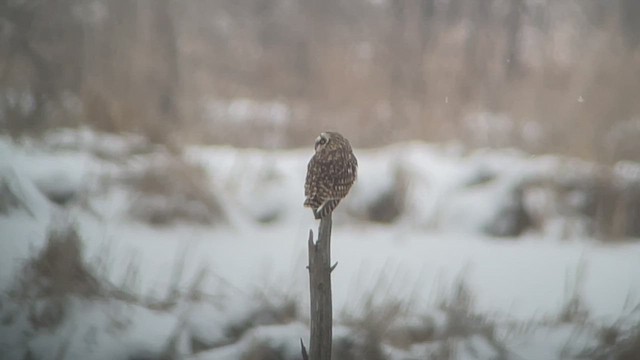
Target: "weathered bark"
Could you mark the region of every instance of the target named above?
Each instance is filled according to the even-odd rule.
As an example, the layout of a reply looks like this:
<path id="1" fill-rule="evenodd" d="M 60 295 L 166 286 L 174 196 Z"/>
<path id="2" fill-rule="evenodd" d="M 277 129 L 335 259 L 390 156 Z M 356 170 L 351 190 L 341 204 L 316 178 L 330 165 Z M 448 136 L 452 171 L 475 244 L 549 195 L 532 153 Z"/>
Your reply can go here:
<path id="1" fill-rule="evenodd" d="M 332 336 L 332 303 L 331 280 L 331 273 L 335 265 L 332 268 L 330 257 L 330 244 L 332 223 L 331 214 L 320 220 L 318 239 L 314 244 L 313 233 L 310 229 L 308 242 L 309 260 L 310 294 L 310 313 L 311 317 L 310 336 L 309 359 L 314 360 L 331 360 Z"/>

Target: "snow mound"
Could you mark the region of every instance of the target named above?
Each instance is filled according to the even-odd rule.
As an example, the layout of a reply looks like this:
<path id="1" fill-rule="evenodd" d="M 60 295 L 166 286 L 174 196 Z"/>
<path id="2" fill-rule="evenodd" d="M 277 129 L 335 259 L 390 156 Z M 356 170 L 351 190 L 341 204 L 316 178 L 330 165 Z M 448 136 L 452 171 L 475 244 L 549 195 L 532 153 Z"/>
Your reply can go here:
<path id="1" fill-rule="evenodd" d="M 21 211 L 32 217 L 37 221 L 47 223 L 51 212 L 51 207 L 48 201 L 30 180 L 13 168 L 5 166 L 0 166 L 0 214 L 8 214 L 14 211 Z"/>

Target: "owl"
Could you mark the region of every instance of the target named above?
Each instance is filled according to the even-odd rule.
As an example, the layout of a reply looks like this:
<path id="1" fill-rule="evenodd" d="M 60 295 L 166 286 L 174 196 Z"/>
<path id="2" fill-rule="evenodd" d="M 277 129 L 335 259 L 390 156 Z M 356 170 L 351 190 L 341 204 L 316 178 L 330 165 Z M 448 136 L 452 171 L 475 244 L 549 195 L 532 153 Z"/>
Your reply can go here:
<path id="1" fill-rule="evenodd" d="M 330 214 L 347 194 L 357 177 L 357 161 L 353 153 L 349 141 L 337 132 L 323 132 L 315 139 L 315 153 L 309 162 L 307 172 L 305 186 L 305 197 L 304 206 L 312 209 L 315 219 L 320 219 Z"/>

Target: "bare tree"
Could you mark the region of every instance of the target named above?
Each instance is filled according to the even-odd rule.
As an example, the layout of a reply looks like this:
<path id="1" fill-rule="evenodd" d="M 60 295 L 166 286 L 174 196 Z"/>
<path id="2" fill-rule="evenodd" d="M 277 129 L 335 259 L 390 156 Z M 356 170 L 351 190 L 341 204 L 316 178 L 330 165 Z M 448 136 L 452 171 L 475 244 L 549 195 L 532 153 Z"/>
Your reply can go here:
<path id="1" fill-rule="evenodd" d="M 620 19 L 623 32 L 629 45 L 634 48 L 640 45 L 640 24 L 637 19 L 640 15 L 640 2 L 636 0 L 620 0 Z"/>
<path id="2" fill-rule="evenodd" d="M 3 57 L 0 61 L 0 95 L 6 96 L 6 92 L 12 92 L 22 98 L 31 98 L 30 107 L 23 104 L 4 104 L 6 127 L 11 131 L 34 130 L 41 129 L 48 125 L 50 118 L 46 116 L 47 107 L 60 100 L 58 94 L 73 87 L 72 81 L 77 70 L 77 40 L 80 36 L 78 30 L 78 23 L 71 13 L 74 0 L 43 1 L 33 0 L 18 1 L 0 0 L 0 53 Z M 0 108 L 3 105 L 0 98 Z"/>
<path id="3" fill-rule="evenodd" d="M 522 25 L 522 14 L 524 10 L 525 3 L 524 0 L 510 0 L 509 11 L 507 15 L 507 21 L 506 28 L 507 34 L 506 55 L 507 63 L 506 68 L 507 77 L 511 79 L 518 75 L 520 68 L 520 45 L 521 41 L 520 36 Z"/>

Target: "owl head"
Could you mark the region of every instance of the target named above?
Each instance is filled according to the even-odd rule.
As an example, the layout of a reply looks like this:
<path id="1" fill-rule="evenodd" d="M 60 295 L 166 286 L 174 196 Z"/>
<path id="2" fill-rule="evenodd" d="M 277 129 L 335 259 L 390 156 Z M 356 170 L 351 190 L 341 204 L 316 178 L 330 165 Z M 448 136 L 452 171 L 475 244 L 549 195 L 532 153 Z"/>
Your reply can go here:
<path id="1" fill-rule="evenodd" d="M 316 153 L 325 152 L 335 150 L 342 148 L 351 148 L 349 142 L 340 134 L 336 132 L 323 132 L 316 138 L 315 143 L 315 149 Z"/>

